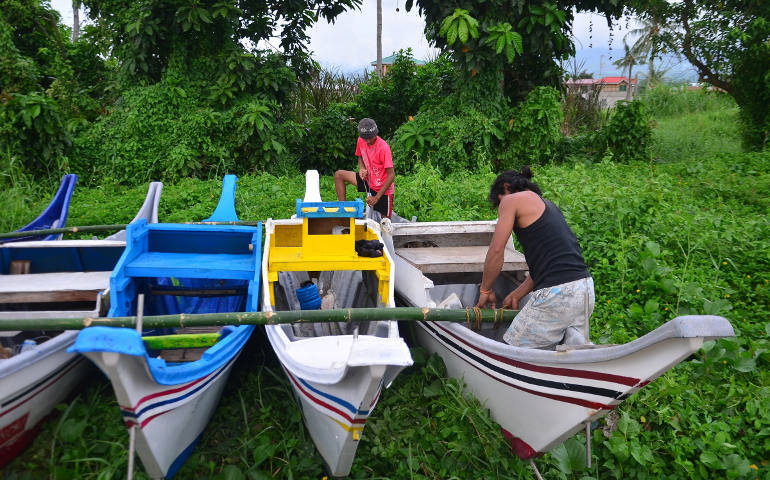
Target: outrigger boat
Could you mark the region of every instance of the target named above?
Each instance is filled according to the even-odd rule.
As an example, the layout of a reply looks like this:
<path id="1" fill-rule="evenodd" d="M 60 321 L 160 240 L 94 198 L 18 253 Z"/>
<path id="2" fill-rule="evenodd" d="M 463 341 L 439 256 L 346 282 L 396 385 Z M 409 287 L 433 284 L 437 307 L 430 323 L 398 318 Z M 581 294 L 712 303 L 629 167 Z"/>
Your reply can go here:
<path id="1" fill-rule="evenodd" d="M 137 452 L 149 476 L 153 478 L 171 478 L 191 453 L 214 411 L 234 363 L 255 327 L 250 325 L 220 327 L 178 328 L 174 331 L 133 329 L 109 327 L 92 327 L 82 330 L 70 351 L 82 353 L 95 363 L 110 379 L 126 426 L 134 431 Z M 128 226 L 126 248 L 110 278 L 111 298 L 109 317 L 198 313 L 257 311 L 258 307 L 262 237 L 261 223 L 256 227 L 233 225 L 193 224 L 149 224 L 142 221 Z M 234 206 L 236 177 L 228 174 L 224 180 L 220 202 L 214 214 L 203 222 L 238 222 Z"/>
<path id="2" fill-rule="evenodd" d="M 734 336 L 733 328 L 726 319 L 716 316 L 687 316 L 677 317 L 638 339 L 623 345 L 594 345 L 575 329 L 569 329 L 562 344 L 553 351 L 515 347 L 500 341 L 508 325 L 485 324 L 479 329 L 473 329 L 473 315 L 471 311 L 469 324 L 438 322 L 417 322 L 416 335 L 420 343 L 443 358 L 450 377 L 464 380 L 465 388 L 488 408 L 493 419 L 500 425 L 514 452 L 522 459 L 531 459 L 551 450 L 582 428 L 606 414 L 627 398 L 699 349 L 706 340 Z M 396 265 L 396 293 L 400 302 L 408 306 L 462 308 L 473 307 L 477 301 L 486 252 L 495 228 L 495 222 L 477 221 L 473 222 L 415 222 L 393 223 L 385 240 L 393 252 Z M 497 298 L 502 299 L 525 278 L 527 267 L 523 255 L 515 250 L 510 238 L 505 253 L 503 271 L 493 286 Z"/>
<path id="3" fill-rule="evenodd" d="M 16 242 L 0 245 L 0 319 L 57 318 L 78 318 L 98 316 L 106 314 L 110 273 L 124 250 L 125 242 L 109 238 L 104 240 L 69 240 Z M 0 333 L 0 467 L 6 464 L 31 442 L 43 421 L 57 403 L 63 402 L 88 371 L 88 363 L 81 356 L 67 353 L 66 349 L 74 343 L 78 330 L 40 330 L 31 332 L 13 331 Z M 147 197 L 135 220 L 142 218 L 157 221 L 157 210 L 162 184 L 155 181 L 150 187 Z"/>
<path id="4" fill-rule="evenodd" d="M 399 337 L 397 322 L 389 320 L 340 324 L 317 323 L 266 326 L 267 336 L 290 382 L 308 430 L 331 475 L 336 477 L 348 475 L 366 422 L 381 395 L 403 368 L 412 364 L 410 353 L 404 341 Z M 263 312 L 323 308 L 394 307 L 393 288 L 393 262 L 389 253 L 382 248 L 380 256 L 370 257 L 359 255 L 355 242 L 381 240 L 379 226 L 373 221 L 363 219 L 364 205 L 361 200 L 349 202 L 321 202 L 317 187 L 317 171 L 308 173 L 308 193 L 304 201 L 297 199 L 296 218 L 281 220 L 267 219 L 265 226 L 265 253 L 262 265 L 263 285 Z"/>
<path id="5" fill-rule="evenodd" d="M 40 215 L 30 223 L 15 231 L 22 232 L 34 230 L 61 228 L 65 227 L 69 210 L 70 202 L 78 177 L 74 174 L 68 174 L 63 176 L 58 190 L 53 199 Z M 4 239 L 0 239 L 0 244 L 5 243 L 38 240 L 57 240 L 61 238 L 61 234 L 52 234 L 48 235 L 34 235 Z"/>

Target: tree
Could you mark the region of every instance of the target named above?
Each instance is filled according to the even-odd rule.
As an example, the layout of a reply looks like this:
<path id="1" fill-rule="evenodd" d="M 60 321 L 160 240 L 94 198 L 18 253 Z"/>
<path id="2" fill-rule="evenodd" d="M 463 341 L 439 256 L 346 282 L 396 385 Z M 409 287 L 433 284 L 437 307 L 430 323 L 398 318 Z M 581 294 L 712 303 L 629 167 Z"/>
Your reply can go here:
<path id="1" fill-rule="evenodd" d="M 81 0 L 73 0 L 72 4 L 73 14 L 73 22 L 72 39 L 72 43 L 77 42 L 80 34 L 80 25 L 79 12 L 81 5 Z"/>
<path id="2" fill-rule="evenodd" d="M 405 6 L 409 11 L 415 3 L 426 20 L 425 35 L 436 47 L 452 54 L 454 61 L 468 77 L 497 75 L 505 97 L 520 102 L 533 87 L 540 85 L 559 86 L 563 73 L 558 63 L 574 55 L 575 49 L 570 35 L 575 11 L 596 11 L 606 16 L 608 23 L 622 15 L 624 2 L 613 0 L 536 0 L 528 2 L 517 0 L 407 0 Z M 478 23 L 478 38 L 470 36 L 467 41 L 451 42 L 452 38 L 441 35 L 441 30 L 444 20 L 456 14 L 459 8 Z M 515 53 L 515 60 L 510 59 L 509 52 Z"/>
<path id="3" fill-rule="evenodd" d="M 632 79 L 632 70 L 634 65 L 639 64 L 644 64 L 645 62 L 644 57 L 638 57 L 628 45 L 624 40 L 624 56 L 612 63 L 615 65 L 622 67 L 628 67 L 628 73 L 629 85 L 627 89 L 626 99 L 630 101 L 633 88 Z"/>
<path id="4" fill-rule="evenodd" d="M 260 2 L 240 0 L 83 0 L 90 17 L 111 41 L 110 54 L 119 61 L 124 80 L 132 84 L 156 83 L 170 66 L 182 73 L 208 81 L 213 78 L 232 94 L 241 91 L 246 91 L 260 81 L 254 75 L 255 68 L 267 55 L 259 48 L 275 38 L 274 31 L 279 33 L 278 53 L 297 75 L 305 75 L 314 67 L 307 48 L 309 38 L 307 32 L 321 17 L 332 23 L 341 12 L 360 6 L 362 0 L 303 0 L 291 1 L 271 0 Z"/>
<path id="5" fill-rule="evenodd" d="M 716 86 L 734 97 L 740 109 L 744 143 L 748 148 L 757 149 L 767 147 L 770 142 L 770 90 L 770 3 L 764 0 L 721 0 L 717 9 L 710 0 L 686 0 L 670 3 L 665 0 L 654 0 L 638 10 L 644 18 L 663 24 L 681 25 L 680 29 L 664 31 L 661 37 L 662 44 L 668 51 L 680 51 L 696 69 L 701 80 Z"/>
<path id="6" fill-rule="evenodd" d="M 640 27 L 630 30 L 624 37 L 624 43 L 630 37 L 636 39 L 631 47 L 631 52 L 638 58 L 646 58 L 648 69 L 647 80 L 648 86 L 652 87 L 653 83 L 658 80 L 659 75 L 655 75 L 655 59 L 662 48 L 661 41 L 663 33 L 675 29 L 670 25 L 662 23 L 659 19 L 653 18 L 642 18 Z M 679 58 L 679 52 L 672 52 Z"/>

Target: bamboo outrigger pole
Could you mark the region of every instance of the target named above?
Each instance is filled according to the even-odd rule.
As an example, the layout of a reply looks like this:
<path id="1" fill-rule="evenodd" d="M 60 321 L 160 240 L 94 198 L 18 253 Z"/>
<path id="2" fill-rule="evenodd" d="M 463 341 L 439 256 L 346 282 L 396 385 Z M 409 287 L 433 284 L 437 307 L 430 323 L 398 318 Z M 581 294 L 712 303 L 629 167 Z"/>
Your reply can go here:
<path id="1" fill-rule="evenodd" d="M 113 224 L 111 225 L 100 225 L 78 226 L 59 228 L 44 229 L 12 232 L 4 233 L 0 233 L 0 239 L 45 235 L 74 233 L 95 232 L 118 230 L 126 229 L 127 224 Z"/>
<path id="2" fill-rule="evenodd" d="M 98 232 L 122 230 L 126 228 L 128 224 L 112 224 L 108 225 L 92 225 L 57 228 L 10 232 L 4 233 L 0 233 L 0 239 L 15 238 L 33 236 L 61 234 L 69 234 L 91 232 Z M 181 222 L 185 224 L 224 225 L 258 226 L 260 221 L 228 221 L 226 222 Z"/>
<path id="3" fill-rule="evenodd" d="M 436 309 L 413 307 L 398 307 L 396 308 L 369 308 L 267 312 L 244 312 L 143 316 L 143 326 L 147 329 L 202 326 L 247 325 L 271 325 L 293 323 L 315 323 L 372 321 L 385 320 L 412 321 L 443 321 L 467 323 L 469 327 L 480 329 L 482 323 L 511 322 L 519 310 L 466 308 L 462 309 Z M 104 326 L 136 328 L 137 316 L 125 317 L 48 318 L 36 319 L 0 319 L 0 331 L 39 330 L 77 330 L 92 326 Z"/>

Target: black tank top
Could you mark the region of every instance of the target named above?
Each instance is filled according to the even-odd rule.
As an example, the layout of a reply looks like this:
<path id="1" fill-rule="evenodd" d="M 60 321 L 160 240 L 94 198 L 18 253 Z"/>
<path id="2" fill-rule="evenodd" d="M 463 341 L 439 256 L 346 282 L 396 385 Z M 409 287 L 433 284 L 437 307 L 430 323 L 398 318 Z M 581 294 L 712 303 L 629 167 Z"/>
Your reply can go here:
<path id="1" fill-rule="evenodd" d="M 534 284 L 533 291 L 589 277 L 590 274 L 584 261 L 576 236 L 568 226 L 560 209 L 550 201 L 543 199 L 545 210 L 537 220 L 525 228 L 514 227 L 514 233 L 523 250 Z"/>

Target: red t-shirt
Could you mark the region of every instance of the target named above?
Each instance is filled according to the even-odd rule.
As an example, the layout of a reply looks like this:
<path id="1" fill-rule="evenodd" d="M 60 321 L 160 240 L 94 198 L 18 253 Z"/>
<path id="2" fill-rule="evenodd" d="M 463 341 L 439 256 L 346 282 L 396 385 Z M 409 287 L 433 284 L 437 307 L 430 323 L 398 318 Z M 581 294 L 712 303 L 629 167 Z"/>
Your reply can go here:
<path id="1" fill-rule="evenodd" d="M 388 144 L 378 136 L 372 146 L 369 146 L 366 141 L 359 137 L 357 141 L 356 156 L 362 157 L 366 169 L 369 177 L 365 179 L 372 189 L 379 192 L 384 184 L 387 178 L 386 168 L 392 168 L 393 164 L 391 150 Z M 385 194 L 392 195 L 394 192 L 394 184 L 391 184 Z"/>

